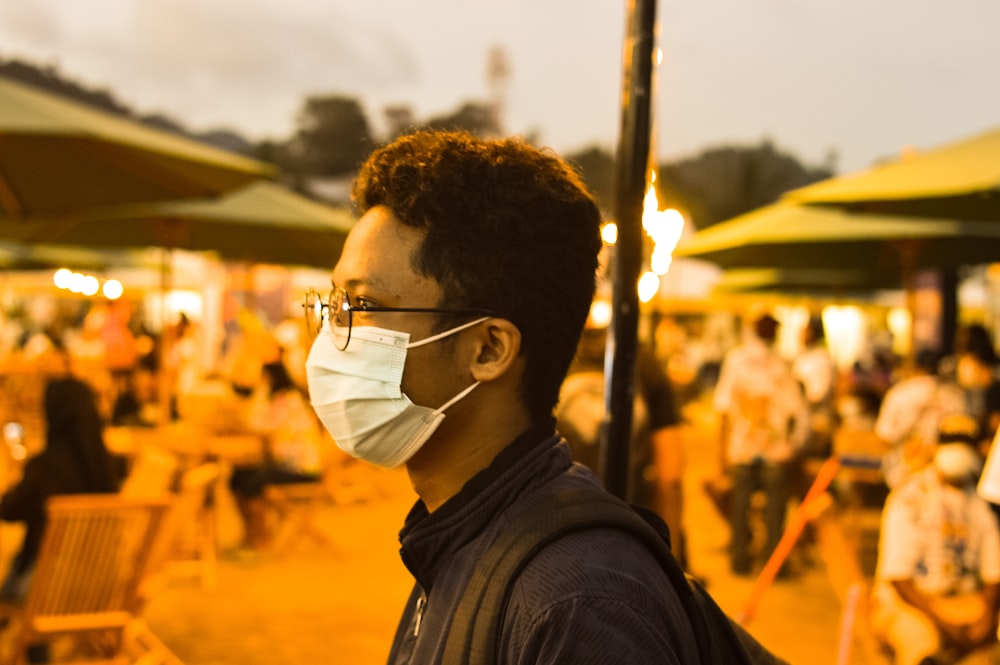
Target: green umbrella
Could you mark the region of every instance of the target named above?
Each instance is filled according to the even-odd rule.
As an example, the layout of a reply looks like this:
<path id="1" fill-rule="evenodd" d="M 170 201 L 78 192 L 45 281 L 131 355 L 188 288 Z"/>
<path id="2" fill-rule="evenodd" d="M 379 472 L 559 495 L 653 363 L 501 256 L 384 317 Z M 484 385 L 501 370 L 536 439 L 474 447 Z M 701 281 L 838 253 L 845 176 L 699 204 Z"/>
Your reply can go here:
<path id="1" fill-rule="evenodd" d="M 980 220 L 1000 220 L 1000 127 L 935 149 L 918 153 L 860 172 L 826 180 L 788 193 L 783 198 L 790 203 L 832 205 L 862 212 Z"/>
<path id="2" fill-rule="evenodd" d="M 862 269 L 839 270 L 835 269 L 732 268 L 723 271 L 720 279 L 713 287 L 714 291 L 725 294 L 756 293 L 772 293 L 823 298 L 864 299 L 882 290 L 900 288 L 893 280 L 879 279 L 869 271 Z"/>
<path id="3" fill-rule="evenodd" d="M 100 270 L 125 267 L 156 267 L 155 261 L 144 252 L 125 249 L 111 249 L 42 245 L 29 245 L 0 241 L 0 269 L 17 271 L 40 270 L 61 267 Z"/>
<path id="4" fill-rule="evenodd" d="M 73 214 L 93 207 L 150 201 L 216 195 L 247 183 L 256 178 L 274 175 L 274 167 L 134 122 L 0 76 L 0 218 L 16 219 Z"/>
<path id="5" fill-rule="evenodd" d="M 725 268 L 772 268 L 847 271 L 861 270 L 878 284 L 893 284 L 906 289 L 908 306 L 912 313 L 915 307 L 914 279 L 918 270 L 990 263 L 1000 256 L 1000 225 L 995 222 L 855 214 L 836 208 L 796 205 L 782 202 L 765 207 L 700 231 L 678 243 L 674 256 L 701 258 Z M 941 315 L 944 321 L 955 320 L 956 311 L 949 310 Z"/>
<path id="6" fill-rule="evenodd" d="M 259 181 L 214 200 L 193 200 L 143 204 L 95 210 L 85 215 L 46 221 L 36 220 L 33 224 L 0 223 L 0 236 L 28 243 L 112 247 L 158 247 L 196 251 L 213 251 L 226 259 L 250 262 L 321 267 L 332 267 L 339 256 L 344 240 L 354 221 L 350 211 L 315 202 L 274 183 Z"/>
<path id="7" fill-rule="evenodd" d="M 739 267 L 852 270 L 863 269 L 871 274 L 872 279 L 903 285 L 908 274 L 918 269 L 952 267 L 993 262 L 1000 254 L 1000 225 L 983 221 L 914 218 L 910 217 L 853 214 L 839 209 L 778 203 L 765 207 L 697 232 L 679 242 L 673 255 L 708 260 L 724 268 Z"/>

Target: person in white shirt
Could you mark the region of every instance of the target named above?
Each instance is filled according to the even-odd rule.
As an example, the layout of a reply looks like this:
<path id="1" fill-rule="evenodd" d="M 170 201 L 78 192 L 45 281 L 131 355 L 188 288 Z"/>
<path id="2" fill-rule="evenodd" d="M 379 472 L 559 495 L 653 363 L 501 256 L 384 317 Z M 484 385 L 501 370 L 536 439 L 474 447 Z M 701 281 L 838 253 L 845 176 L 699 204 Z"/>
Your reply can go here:
<path id="1" fill-rule="evenodd" d="M 1000 589 L 1000 529 L 988 504 L 976 494 L 975 483 L 983 463 L 976 449 L 979 425 L 969 415 L 957 414 L 942 419 L 932 465 L 916 473 L 891 492 L 883 509 L 872 611 L 872 627 L 893 650 L 897 665 L 949 663 L 978 648 L 996 643 L 998 596 Z"/>
<path id="2" fill-rule="evenodd" d="M 730 515 L 732 534 L 730 548 L 732 572 L 747 575 L 751 572 L 751 534 L 749 520 L 751 496 L 758 487 L 764 488 L 767 498 L 764 517 L 767 535 L 762 554 L 766 558 L 774 551 L 783 533 L 789 495 L 790 467 L 808 432 L 808 418 L 802 391 L 789 366 L 774 348 L 778 323 L 771 315 L 765 313 L 755 320 L 745 342 L 731 350 L 724 359 L 712 403 L 721 420 L 720 432 L 724 467 L 732 476 L 733 488 Z"/>
<path id="3" fill-rule="evenodd" d="M 955 383 L 945 381 L 937 375 L 939 356 L 933 350 L 923 349 L 916 354 L 912 375 L 897 382 L 886 391 L 875 425 L 875 433 L 888 448 L 882 459 L 882 472 L 889 489 L 897 487 L 912 473 L 925 465 L 933 454 L 939 423 L 946 415 L 966 412 L 965 396 Z"/>
<path id="4" fill-rule="evenodd" d="M 822 319 L 814 315 L 809 320 L 802 332 L 803 350 L 794 360 L 792 366 L 792 373 L 802 386 L 809 410 L 809 434 L 802 453 L 811 457 L 826 458 L 831 454 L 833 434 L 835 427 L 835 414 L 834 401 L 836 389 L 836 368 L 832 357 L 826 346 Z"/>

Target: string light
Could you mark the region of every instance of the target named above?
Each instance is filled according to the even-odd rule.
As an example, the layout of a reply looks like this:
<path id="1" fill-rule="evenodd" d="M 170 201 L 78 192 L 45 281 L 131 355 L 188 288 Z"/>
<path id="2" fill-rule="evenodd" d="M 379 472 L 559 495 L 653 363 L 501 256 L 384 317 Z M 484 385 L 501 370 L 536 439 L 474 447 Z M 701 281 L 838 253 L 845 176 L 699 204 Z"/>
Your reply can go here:
<path id="1" fill-rule="evenodd" d="M 110 300 L 115 300 L 121 297 L 125 291 L 121 282 L 115 279 L 109 279 L 102 282 L 95 276 L 74 272 L 66 268 L 59 268 L 53 275 L 53 283 L 58 288 L 89 297 L 95 296 L 100 291 L 104 297 Z"/>

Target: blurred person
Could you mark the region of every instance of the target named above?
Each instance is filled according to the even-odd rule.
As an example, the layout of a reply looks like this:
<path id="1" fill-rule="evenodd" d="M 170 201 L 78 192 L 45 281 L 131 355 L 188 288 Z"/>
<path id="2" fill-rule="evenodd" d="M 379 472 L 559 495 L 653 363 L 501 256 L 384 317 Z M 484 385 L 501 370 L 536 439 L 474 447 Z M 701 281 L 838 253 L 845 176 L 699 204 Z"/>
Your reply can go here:
<path id="1" fill-rule="evenodd" d="M 283 363 L 279 360 L 262 365 L 264 387 L 254 396 L 249 417 L 249 430 L 262 436 L 263 455 L 261 464 L 236 466 L 231 474 L 229 486 L 235 498 L 244 529 L 244 534 L 240 547 L 247 550 L 262 550 L 270 544 L 271 535 L 267 522 L 267 510 L 264 494 L 269 485 L 320 481 L 322 440 L 318 422 L 303 393 L 294 383 Z"/>
<path id="2" fill-rule="evenodd" d="M 974 649 L 996 643 L 998 603 L 1000 596 L 1000 531 L 995 516 L 985 501 L 976 494 L 975 484 L 983 463 L 976 447 L 980 437 L 976 420 L 965 414 L 952 414 L 941 419 L 932 465 L 913 474 L 889 493 L 882 515 L 871 621 L 876 633 L 892 647 L 897 665 L 926 665 L 954 663 Z"/>
<path id="3" fill-rule="evenodd" d="M 246 396 L 252 395 L 262 376 L 262 368 L 264 364 L 272 362 L 279 358 L 280 347 L 259 318 L 247 309 L 241 309 L 236 317 L 237 331 L 228 342 L 223 360 L 224 372 L 237 392 Z"/>
<path id="4" fill-rule="evenodd" d="M 199 351 L 200 333 L 197 324 L 188 317 L 186 313 L 180 312 L 178 320 L 170 334 L 166 338 L 169 345 L 164 370 L 167 374 L 165 385 L 169 388 L 169 404 L 171 421 L 182 417 L 179 411 L 179 402 L 183 400 L 185 395 L 189 394 L 204 374 L 204 370 Z"/>
<path id="5" fill-rule="evenodd" d="M 155 427 L 158 421 L 158 414 L 156 376 L 143 362 L 132 369 L 116 375 L 116 396 L 111 412 L 110 425 L 117 426 Z"/>
<path id="6" fill-rule="evenodd" d="M 0 497 L 0 519 L 10 522 L 25 522 L 25 531 L 21 546 L 12 561 L 0 591 L 0 599 L 11 602 L 22 601 L 27 594 L 46 523 L 46 502 L 51 496 L 90 493 L 112 493 L 118 490 L 121 478 L 115 463 L 104 445 L 101 417 L 98 413 L 94 391 L 85 383 L 75 378 L 60 378 L 49 381 L 44 390 L 44 409 L 46 425 L 45 448 L 25 462 L 21 481 Z M 29 662 L 47 662 L 47 646 L 29 648 Z"/>
<path id="7" fill-rule="evenodd" d="M 887 485 L 891 489 L 900 485 L 911 473 L 927 464 L 933 455 L 939 424 L 946 415 L 966 412 L 965 396 L 957 385 L 938 377 L 939 353 L 925 347 L 917 352 L 910 373 L 889 387 L 882 401 L 874 430 L 887 449 L 882 458 L 882 472 Z"/>
<path id="8" fill-rule="evenodd" d="M 564 161 L 519 139 L 482 140 L 463 133 L 421 132 L 402 137 L 374 152 L 362 166 L 352 196 L 362 216 L 352 228 L 332 275 L 333 292 L 322 303 L 331 317 L 315 339 L 306 365 L 312 405 L 340 448 L 379 467 L 405 466 L 418 497 L 400 533 L 401 556 L 416 581 L 390 651 L 388 663 L 440 664 L 457 604 L 489 545 L 507 529 L 545 506 L 547 500 L 569 487 L 601 492 L 599 479 L 585 466 L 573 463 L 568 445 L 556 434 L 553 412 L 593 299 L 600 247 L 600 211 L 578 176 Z M 498 663 L 582 662 L 688 663 L 697 661 L 697 644 L 678 596 L 658 561 L 637 539 L 615 529 L 583 529 L 543 547 L 514 579 L 497 635 Z"/>
<path id="9" fill-rule="evenodd" d="M 661 363 L 646 344 L 639 344 L 634 372 L 635 390 L 629 458 L 628 501 L 655 511 L 663 518 L 670 530 L 672 549 L 683 568 L 688 569 L 686 538 L 683 522 L 683 494 L 682 481 L 685 464 L 680 415 L 674 391 Z M 556 409 L 556 427 L 569 443 L 574 459 L 599 473 L 599 462 L 601 426 L 605 419 L 604 368 L 607 328 L 593 324 L 589 318 L 575 356 L 561 390 L 559 404 Z"/>
<path id="10" fill-rule="evenodd" d="M 725 356 L 713 397 L 713 407 L 720 416 L 720 444 L 723 458 L 722 467 L 732 477 L 732 495 L 730 501 L 730 523 L 732 531 L 730 547 L 730 563 L 733 574 L 750 575 L 752 567 L 750 511 L 752 494 L 762 488 L 767 496 L 764 517 L 767 537 L 761 555 L 766 559 L 774 551 L 783 533 L 790 492 L 791 467 L 808 434 L 808 419 L 803 393 L 789 366 L 775 349 L 779 322 L 766 312 L 753 319 L 744 343 L 730 350 Z"/>
<path id="11" fill-rule="evenodd" d="M 984 447 L 989 447 L 1000 425 L 1000 381 L 997 377 L 996 368 L 998 360 L 990 335 L 983 326 L 974 324 L 966 327 L 960 337 L 956 355 L 956 381 L 965 393 L 968 412 L 978 421 Z"/>
<path id="12" fill-rule="evenodd" d="M 802 351 L 793 359 L 792 369 L 793 375 L 802 385 L 809 412 L 809 433 L 802 450 L 803 455 L 816 458 L 826 458 L 831 454 L 833 435 L 836 425 L 836 414 L 835 403 L 837 383 L 837 372 L 832 356 L 826 346 L 822 319 L 817 316 L 811 316 L 802 331 Z"/>

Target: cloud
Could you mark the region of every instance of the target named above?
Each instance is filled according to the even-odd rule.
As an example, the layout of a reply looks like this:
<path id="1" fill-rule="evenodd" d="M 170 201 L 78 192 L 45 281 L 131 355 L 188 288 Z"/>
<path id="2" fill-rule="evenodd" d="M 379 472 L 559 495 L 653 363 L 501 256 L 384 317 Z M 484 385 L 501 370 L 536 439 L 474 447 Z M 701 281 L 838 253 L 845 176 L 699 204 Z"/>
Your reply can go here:
<path id="1" fill-rule="evenodd" d="M 232 119 L 244 119 L 251 128 L 280 134 L 289 131 L 297 108 L 307 94 L 336 93 L 361 96 L 366 93 L 413 83 L 421 78 L 416 58 L 398 36 L 377 25 L 360 21 L 327 6 L 316 9 L 322 14 L 293 13 L 281 4 L 224 1 L 211 3 L 192 0 L 135 3 L 126 7 L 112 0 L 100 0 L 108 11 L 113 4 L 125 29 L 99 30 L 44 4 L 19 3 L 1 13 L 6 33 L 15 29 L 24 35 L 23 44 L 34 44 L 38 51 L 60 52 L 73 59 L 73 69 L 63 73 L 77 78 L 85 71 L 84 84 L 111 87 L 120 99 L 141 112 L 162 111 L 188 124 L 233 124 Z M 95 5 L 89 11 L 103 11 Z"/>

